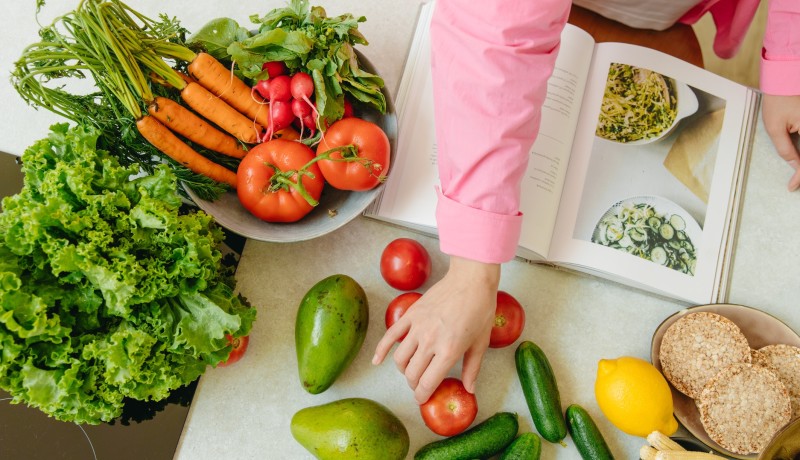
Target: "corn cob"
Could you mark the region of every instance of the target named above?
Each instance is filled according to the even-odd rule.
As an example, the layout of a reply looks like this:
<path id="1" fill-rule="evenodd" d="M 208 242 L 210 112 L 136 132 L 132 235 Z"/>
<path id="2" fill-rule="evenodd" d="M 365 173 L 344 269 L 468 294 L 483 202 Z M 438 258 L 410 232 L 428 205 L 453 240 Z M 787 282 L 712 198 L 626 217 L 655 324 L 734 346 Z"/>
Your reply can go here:
<path id="1" fill-rule="evenodd" d="M 645 445 L 640 448 L 640 456 L 641 460 L 655 460 L 658 451 L 649 445 Z"/>
<path id="2" fill-rule="evenodd" d="M 658 431 L 654 431 L 646 437 L 649 444 L 654 448 L 659 451 L 681 451 L 685 450 L 681 445 L 674 441 L 666 435 Z"/>

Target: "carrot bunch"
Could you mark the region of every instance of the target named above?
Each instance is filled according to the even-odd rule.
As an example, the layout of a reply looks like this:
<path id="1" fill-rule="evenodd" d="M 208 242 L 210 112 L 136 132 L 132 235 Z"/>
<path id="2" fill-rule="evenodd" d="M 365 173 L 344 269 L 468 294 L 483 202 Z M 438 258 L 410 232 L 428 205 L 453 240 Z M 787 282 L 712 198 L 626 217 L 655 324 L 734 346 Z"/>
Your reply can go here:
<path id="1" fill-rule="evenodd" d="M 23 98 L 76 121 L 86 119 L 80 112 L 83 108 L 92 106 L 92 97 L 111 98 L 123 111 L 115 115 L 120 118 L 132 118 L 140 135 L 166 156 L 192 171 L 234 188 L 236 184 L 236 172 L 199 153 L 191 144 L 237 159 L 243 158 L 246 153 L 246 145 L 258 142 L 269 123 L 268 103 L 256 94 L 227 68 L 207 53 L 196 53 L 176 40 L 182 31 L 176 22 L 156 22 L 132 9 L 119 0 L 81 0 L 76 10 L 58 18 L 41 34 L 44 40 L 29 47 L 17 64 L 12 80 Z M 85 98 L 73 97 L 60 88 L 49 88 L 44 84 L 57 76 L 85 77 L 86 72 L 92 76 L 101 93 Z M 152 86 L 153 81 L 177 89 L 179 98 L 156 95 Z M 168 61 L 187 63 L 188 75 L 178 72 Z"/>

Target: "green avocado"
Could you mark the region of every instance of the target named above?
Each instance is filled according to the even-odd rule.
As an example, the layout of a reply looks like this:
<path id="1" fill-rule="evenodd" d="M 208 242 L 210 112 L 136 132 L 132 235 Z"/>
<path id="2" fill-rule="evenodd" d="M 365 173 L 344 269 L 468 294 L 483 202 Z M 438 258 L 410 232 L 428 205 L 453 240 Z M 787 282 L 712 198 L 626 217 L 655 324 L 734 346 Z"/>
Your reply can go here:
<path id="1" fill-rule="evenodd" d="M 304 389 L 312 394 L 318 394 L 328 389 L 353 360 L 359 351 L 365 339 L 369 319 L 367 298 L 363 288 L 348 275 L 338 274 L 327 277 L 315 284 L 306 294 L 302 300 L 297 313 L 295 329 L 295 341 L 300 381 Z"/>
<path id="2" fill-rule="evenodd" d="M 318 459 L 327 460 L 349 459 L 358 460 L 404 460 L 409 450 L 409 435 L 402 422 L 386 407 L 372 400 L 364 398 L 348 398 L 299 410 L 291 419 L 291 431 L 294 438 Z"/>

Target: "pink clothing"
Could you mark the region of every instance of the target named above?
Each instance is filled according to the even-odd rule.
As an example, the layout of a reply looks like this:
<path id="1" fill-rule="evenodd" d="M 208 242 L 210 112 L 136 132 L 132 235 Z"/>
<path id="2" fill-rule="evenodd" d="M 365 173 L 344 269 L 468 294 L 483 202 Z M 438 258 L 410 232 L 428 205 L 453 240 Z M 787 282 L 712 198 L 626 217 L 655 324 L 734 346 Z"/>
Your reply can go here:
<path id="1" fill-rule="evenodd" d="M 432 71 L 439 172 L 441 186 L 437 210 L 437 222 L 442 252 L 485 262 L 501 263 L 510 260 L 516 251 L 522 220 L 519 210 L 520 184 L 527 165 L 528 152 L 538 132 L 540 109 L 545 97 L 547 81 L 553 69 L 562 30 L 569 14 L 570 0 L 516 1 L 437 0 L 431 26 Z"/>
<path id="2" fill-rule="evenodd" d="M 768 20 L 763 42 L 760 85 L 762 91 L 768 94 L 781 95 L 800 95 L 800 19 L 800 0 L 769 0 L 768 9 Z M 716 54 L 723 58 L 730 58 L 737 52 L 757 10 L 760 0 L 703 0 L 679 21 L 688 24 L 696 23 L 706 12 L 711 14 L 717 29 L 713 48 Z"/>
<path id="3" fill-rule="evenodd" d="M 570 0 L 503 1 L 437 0 L 431 27 L 432 71 L 440 183 L 437 219 L 441 250 L 447 254 L 490 263 L 503 263 L 513 258 L 518 244 L 522 219 L 519 209 L 521 179 L 527 166 L 529 150 L 538 133 L 540 110 L 558 50 L 560 35 L 569 13 Z M 762 89 L 772 94 L 800 94 L 800 6 L 800 0 L 770 0 L 769 19 L 762 62 Z M 711 12 L 718 28 L 714 51 L 724 54 L 736 52 L 759 0 L 704 0 L 681 20 L 688 23 L 695 21 L 705 12 Z"/>

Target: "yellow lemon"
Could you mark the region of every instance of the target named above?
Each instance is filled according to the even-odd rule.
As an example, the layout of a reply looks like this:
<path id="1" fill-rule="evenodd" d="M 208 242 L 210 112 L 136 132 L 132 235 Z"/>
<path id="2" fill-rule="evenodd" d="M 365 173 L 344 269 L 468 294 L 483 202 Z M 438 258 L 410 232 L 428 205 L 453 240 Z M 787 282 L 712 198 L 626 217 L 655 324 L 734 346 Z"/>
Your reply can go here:
<path id="1" fill-rule="evenodd" d="M 627 434 L 644 437 L 656 430 L 668 435 L 673 434 L 678 428 L 677 422 L 673 415 L 673 401 L 669 386 L 663 375 L 651 364 L 643 359 L 632 357 L 621 357 L 616 359 L 603 359 L 599 361 L 595 386 L 595 396 L 601 410 L 611 423 Z"/>

